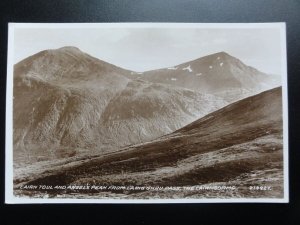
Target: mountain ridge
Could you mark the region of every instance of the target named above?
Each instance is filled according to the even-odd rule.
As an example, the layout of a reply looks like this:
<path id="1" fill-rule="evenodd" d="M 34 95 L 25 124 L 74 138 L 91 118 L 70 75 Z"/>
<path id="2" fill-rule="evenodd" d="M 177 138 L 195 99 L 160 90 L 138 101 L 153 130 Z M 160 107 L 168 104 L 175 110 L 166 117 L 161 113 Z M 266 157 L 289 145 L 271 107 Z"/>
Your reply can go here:
<path id="1" fill-rule="evenodd" d="M 88 151 L 103 151 L 114 150 L 123 146 L 148 141 L 175 130 L 208 113 L 227 104 L 227 102 L 218 97 L 164 84 L 158 84 L 138 79 L 129 78 L 129 72 L 113 66 L 95 58 L 88 56 L 76 48 L 65 47 L 61 49 L 41 52 L 23 61 L 15 66 L 14 85 L 14 144 L 16 161 L 28 158 L 27 162 L 54 159 L 58 157 L 66 157 Z"/>
<path id="2" fill-rule="evenodd" d="M 156 83 L 163 83 L 175 86 L 178 86 L 205 93 L 213 94 L 224 98 L 224 100 L 231 102 L 259 93 L 265 90 L 280 86 L 280 82 L 278 77 L 273 76 L 263 73 L 252 67 L 246 65 L 240 60 L 232 56 L 225 52 L 219 52 L 206 56 L 171 67 L 144 72 L 144 73 L 136 77 Z"/>

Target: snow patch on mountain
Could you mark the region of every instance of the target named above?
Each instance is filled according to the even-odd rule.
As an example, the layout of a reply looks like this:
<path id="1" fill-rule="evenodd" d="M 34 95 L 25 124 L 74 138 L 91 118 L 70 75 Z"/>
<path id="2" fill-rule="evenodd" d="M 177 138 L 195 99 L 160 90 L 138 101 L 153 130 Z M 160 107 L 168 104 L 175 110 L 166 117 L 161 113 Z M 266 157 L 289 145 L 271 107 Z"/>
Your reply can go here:
<path id="1" fill-rule="evenodd" d="M 186 67 L 181 70 L 189 70 L 187 71 L 192 72 L 193 71 L 191 67 L 191 65 L 190 65 Z"/>

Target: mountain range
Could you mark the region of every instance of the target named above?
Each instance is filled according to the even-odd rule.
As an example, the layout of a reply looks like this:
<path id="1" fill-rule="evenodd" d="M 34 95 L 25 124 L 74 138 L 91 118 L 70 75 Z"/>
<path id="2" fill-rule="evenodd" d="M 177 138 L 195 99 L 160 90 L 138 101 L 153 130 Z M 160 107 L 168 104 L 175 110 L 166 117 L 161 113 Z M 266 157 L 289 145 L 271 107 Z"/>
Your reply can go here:
<path id="1" fill-rule="evenodd" d="M 239 60 L 223 52 L 207 56 L 169 68 L 145 72 L 141 74 L 118 67 L 91 56 L 74 47 L 64 47 L 59 49 L 42 51 L 16 64 L 14 68 L 14 112 L 13 116 L 14 140 L 14 159 L 17 165 L 21 165 L 39 161 L 70 157 L 81 154 L 113 152 L 124 146 L 147 142 L 175 131 L 210 113 L 222 108 L 228 104 L 277 86 L 279 81 L 275 76 L 268 75 L 244 64 Z"/>

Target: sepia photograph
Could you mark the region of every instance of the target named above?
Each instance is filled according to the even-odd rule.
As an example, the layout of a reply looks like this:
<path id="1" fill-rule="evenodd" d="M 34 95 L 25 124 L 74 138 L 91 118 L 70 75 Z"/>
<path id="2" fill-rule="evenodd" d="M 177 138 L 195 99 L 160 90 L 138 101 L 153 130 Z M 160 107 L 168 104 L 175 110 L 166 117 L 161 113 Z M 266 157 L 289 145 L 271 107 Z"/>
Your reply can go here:
<path id="1" fill-rule="evenodd" d="M 104 23 L 9 23 L 6 113 L 6 156 L 5 203 L 129 203 L 271 202 L 285 203 L 289 201 L 288 190 L 287 68 L 286 61 L 286 36 L 285 23 Z"/>

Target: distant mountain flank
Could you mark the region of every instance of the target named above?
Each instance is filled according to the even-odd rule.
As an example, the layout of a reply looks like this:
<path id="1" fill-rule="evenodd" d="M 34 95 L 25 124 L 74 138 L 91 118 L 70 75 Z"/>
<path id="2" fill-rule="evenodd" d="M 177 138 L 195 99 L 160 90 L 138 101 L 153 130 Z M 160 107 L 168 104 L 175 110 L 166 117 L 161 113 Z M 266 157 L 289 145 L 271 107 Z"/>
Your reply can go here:
<path id="1" fill-rule="evenodd" d="M 21 61 L 15 65 L 14 70 L 14 77 L 23 76 L 29 77 L 31 76 L 39 78 L 48 81 L 55 81 L 61 83 L 65 82 L 69 83 L 73 83 L 77 81 L 104 78 L 102 77 L 110 75 L 110 80 L 112 77 L 123 76 L 127 76 L 132 72 L 116 66 L 106 62 L 102 61 L 83 52 L 79 49 L 75 47 L 66 46 L 58 49 L 50 50 L 45 50 L 40 52 Z"/>
<path id="2" fill-rule="evenodd" d="M 162 83 L 187 88 L 192 90 L 215 95 L 221 97 L 227 101 L 233 102 L 246 97 L 275 87 L 280 86 L 280 81 L 278 76 L 269 75 L 259 71 L 252 67 L 246 65 L 238 59 L 224 52 L 217 53 L 202 57 L 195 60 L 167 68 L 149 71 L 137 76 L 142 79 L 157 83 Z"/>

